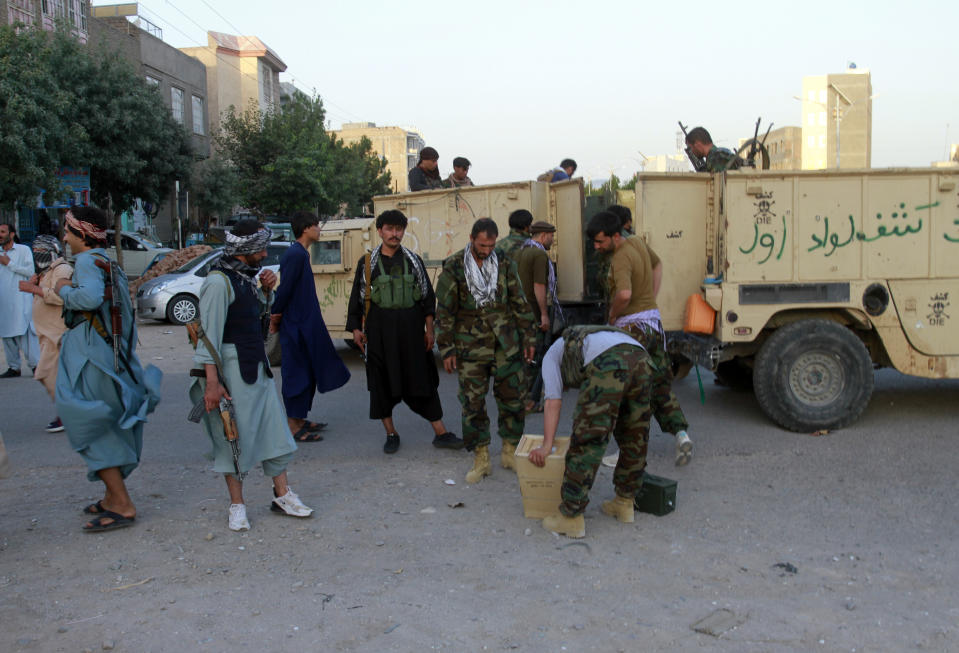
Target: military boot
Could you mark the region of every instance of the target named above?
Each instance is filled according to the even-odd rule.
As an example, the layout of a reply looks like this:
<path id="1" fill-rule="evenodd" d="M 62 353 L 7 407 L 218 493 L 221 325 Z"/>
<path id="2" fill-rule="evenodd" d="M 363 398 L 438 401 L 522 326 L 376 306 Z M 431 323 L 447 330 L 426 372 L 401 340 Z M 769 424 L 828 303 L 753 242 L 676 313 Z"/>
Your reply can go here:
<path id="1" fill-rule="evenodd" d="M 631 499 L 616 495 L 615 499 L 603 502 L 601 509 L 604 514 L 614 517 L 621 522 L 626 523 L 634 523 L 634 501 Z"/>
<path id="2" fill-rule="evenodd" d="M 582 513 L 574 517 L 568 517 L 562 514 L 552 515 L 544 518 L 542 524 L 544 528 L 549 531 L 565 535 L 570 538 L 581 538 L 585 536 L 585 521 Z"/>
<path id="3" fill-rule="evenodd" d="M 480 481 L 491 473 L 491 468 L 488 445 L 482 445 L 477 447 L 474 453 L 474 461 L 472 469 L 466 475 L 466 482 L 472 484 L 478 483 Z"/>
<path id="4" fill-rule="evenodd" d="M 501 464 L 504 469 L 515 470 L 515 463 L 514 458 L 516 447 L 517 446 L 504 440 L 502 443 L 501 460 Z"/>

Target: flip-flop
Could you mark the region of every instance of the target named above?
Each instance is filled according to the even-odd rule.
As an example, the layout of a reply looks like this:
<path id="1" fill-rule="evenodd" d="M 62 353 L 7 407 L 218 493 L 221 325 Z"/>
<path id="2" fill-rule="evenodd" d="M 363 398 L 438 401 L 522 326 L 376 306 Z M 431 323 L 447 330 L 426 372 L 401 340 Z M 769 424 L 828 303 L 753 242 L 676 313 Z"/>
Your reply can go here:
<path id="1" fill-rule="evenodd" d="M 83 509 L 83 513 L 87 514 L 98 515 L 105 513 L 106 509 L 103 507 L 102 502 L 98 500 L 96 503 L 91 504 L 87 506 Z"/>
<path id="2" fill-rule="evenodd" d="M 308 422 L 308 421 L 304 423 L 304 428 L 310 431 L 314 432 L 318 432 L 324 430 L 328 425 L 327 423 L 317 422 Z"/>
<path id="3" fill-rule="evenodd" d="M 135 517 L 127 517 L 111 511 L 106 510 L 101 514 L 89 522 L 90 526 L 84 525 L 82 529 L 85 532 L 104 532 L 127 527 L 132 525 L 135 521 Z M 114 520 L 107 524 L 102 523 L 105 518 Z"/>
<path id="4" fill-rule="evenodd" d="M 295 433 L 293 435 L 294 440 L 298 442 L 317 442 L 323 440 L 323 436 L 318 433 L 319 432 L 309 430 L 307 426 L 304 426 Z"/>

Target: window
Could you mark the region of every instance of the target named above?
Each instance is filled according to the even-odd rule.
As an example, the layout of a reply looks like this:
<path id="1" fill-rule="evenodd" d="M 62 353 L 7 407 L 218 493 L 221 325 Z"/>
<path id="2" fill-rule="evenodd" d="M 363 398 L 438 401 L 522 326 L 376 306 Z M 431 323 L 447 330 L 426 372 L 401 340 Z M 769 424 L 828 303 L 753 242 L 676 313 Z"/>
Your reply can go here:
<path id="1" fill-rule="evenodd" d="M 205 134 L 203 118 L 203 99 L 194 95 L 192 97 L 192 115 L 193 133 L 201 136 Z"/>
<path id="2" fill-rule="evenodd" d="M 335 241 L 321 241 L 314 244 L 311 249 L 311 264 L 316 265 L 342 265 L 341 246 L 341 242 L 337 240 Z"/>
<path id="3" fill-rule="evenodd" d="M 79 1 L 80 13 L 80 26 L 83 31 L 87 31 L 87 25 L 88 3 L 84 0 Z"/>
<path id="4" fill-rule="evenodd" d="M 71 25 L 77 25 L 78 24 L 75 8 L 75 0 L 67 0 L 67 5 L 68 19 Z"/>
<path id="5" fill-rule="evenodd" d="M 819 92 L 819 102 L 823 104 L 827 103 L 826 90 L 822 88 Z"/>
<path id="6" fill-rule="evenodd" d="M 814 102 L 816 97 L 815 90 L 809 90 L 807 94 L 808 100 L 812 102 Z"/>
<path id="7" fill-rule="evenodd" d="M 160 83 L 160 80 L 156 78 L 149 75 L 146 75 L 145 79 L 146 79 L 147 84 L 155 87 L 159 87 Z"/>
<path id="8" fill-rule="evenodd" d="M 826 147 L 825 136 L 824 134 L 820 134 L 818 138 L 818 146 L 821 147 Z"/>
<path id="9" fill-rule="evenodd" d="M 808 125 L 812 126 L 815 125 L 815 112 L 811 112 L 807 114 L 807 121 Z"/>
<path id="10" fill-rule="evenodd" d="M 173 117 L 179 124 L 183 124 L 184 116 L 184 94 L 183 90 L 175 87 L 171 87 L 171 106 Z"/>
<path id="11" fill-rule="evenodd" d="M 820 113 L 819 111 L 818 121 L 819 119 L 819 125 L 824 126 L 826 125 L 826 113 L 825 111 L 821 111 Z"/>
<path id="12" fill-rule="evenodd" d="M 815 139 L 813 135 L 809 135 L 807 139 L 807 145 L 810 149 L 811 148 L 815 147 Z"/>

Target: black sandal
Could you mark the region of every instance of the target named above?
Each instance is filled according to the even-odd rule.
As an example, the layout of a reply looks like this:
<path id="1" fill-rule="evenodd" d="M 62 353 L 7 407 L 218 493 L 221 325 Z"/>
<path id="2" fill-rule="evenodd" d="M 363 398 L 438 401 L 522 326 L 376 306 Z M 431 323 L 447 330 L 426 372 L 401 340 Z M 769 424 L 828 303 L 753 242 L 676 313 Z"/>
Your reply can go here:
<path id="1" fill-rule="evenodd" d="M 135 521 L 135 517 L 127 517 L 111 511 L 105 510 L 102 514 L 89 522 L 89 525 L 84 525 L 82 529 L 85 532 L 104 532 L 127 527 L 132 525 Z M 102 522 L 106 519 L 111 519 L 112 521 L 106 524 Z"/>
<path id="2" fill-rule="evenodd" d="M 293 435 L 294 440 L 298 442 L 317 442 L 323 440 L 323 436 L 318 433 L 319 432 L 309 430 L 308 426 L 304 426 L 295 433 Z"/>
<path id="3" fill-rule="evenodd" d="M 102 501 L 99 500 L 95 503 L 91 504 L 87 506 L 83 509 L 83 513 L 87 514 L 96 515 L 100 515 L 108 511 L 102 506 Z"/>

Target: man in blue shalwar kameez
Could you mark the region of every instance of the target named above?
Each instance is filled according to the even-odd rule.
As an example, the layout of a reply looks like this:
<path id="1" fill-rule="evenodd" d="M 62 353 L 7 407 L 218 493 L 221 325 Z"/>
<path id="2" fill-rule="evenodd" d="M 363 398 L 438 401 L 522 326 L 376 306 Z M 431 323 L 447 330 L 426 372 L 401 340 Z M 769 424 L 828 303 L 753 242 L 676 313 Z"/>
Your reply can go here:
<path id="1" fill-rule="evenodd" d="M 298 442 L 314 442 L 323 438 L 318 433 L 326 424 L 308 422 L 307 418 L 315 392 L 325 393 L 341 387 L 350 379 L 350 373 L 336 352 L 322 316 L 316 292 L 309 251 L 311 245 L 318 241 L 320 232 L 317 215 L 303 211 L 293 215 L 292 228 L 296 240 L 283 255 L 280 264 L 280 282 L 272 308 L 271 331 L 279 333 L 282 356 L 282 392 L 289 428 Z"/>
<path id="2" fill-rule="evenodd" d="M 114 265 L 116 280 L 113 290 L 119 304 L 122 326 L 115 358 L 109 301 L 104 297 L 109 278 L 96 262 L 109 263 L 105 250 L 107 219 L 101 210 L 90 207 L 74 207 L 66 216 L 65 241 L 77 255 L 73 280 L 64 279 L 57 282 L 56 291 L 63 300 L 67 330 L 62 339 L 55 394 L 58 413 L 66 429 L 70 444 L 87 462 L 89 481 L 101 480 L 106 487 L 103 499 L 86 507 L 84 512 L 93 516 L 82 529 L 88 532 L 99 532 L 129 526 L 134 522 L 136 510 L 123 481 L 138 465 L 141 453 L 143 424 L 158 402 L 161 372 L 152 365 L 143 370 L 135 353 L 137 336 L 125 274 Z"/>

